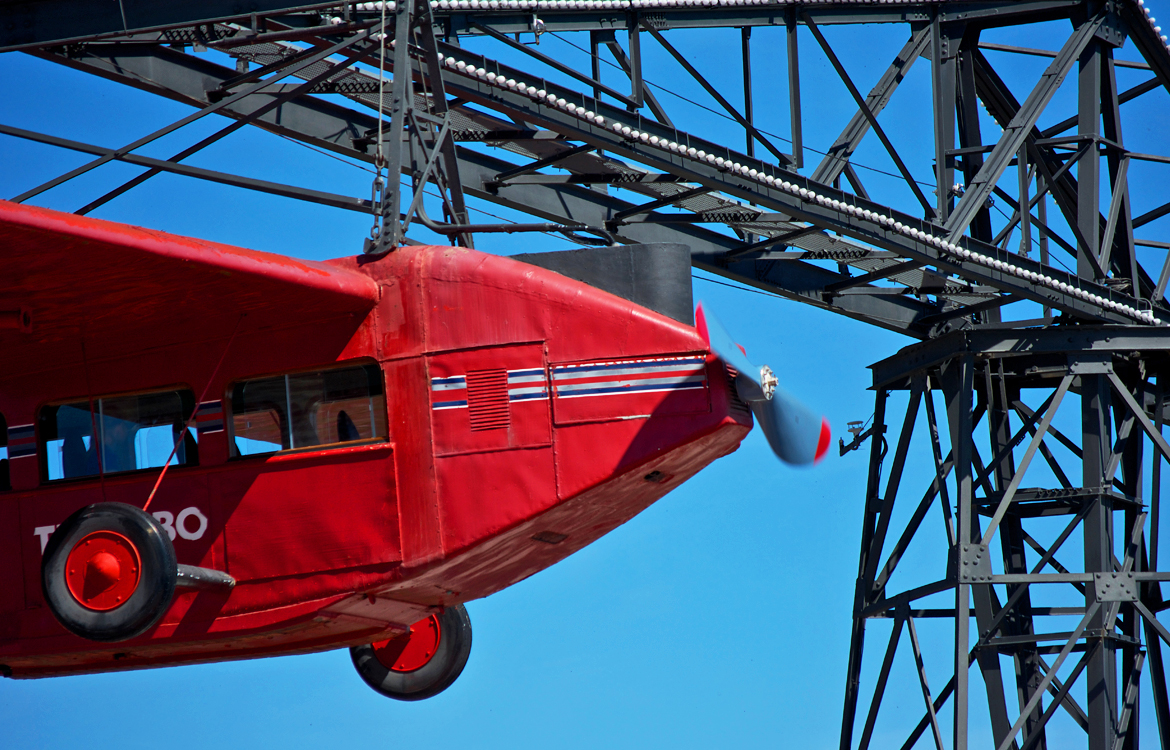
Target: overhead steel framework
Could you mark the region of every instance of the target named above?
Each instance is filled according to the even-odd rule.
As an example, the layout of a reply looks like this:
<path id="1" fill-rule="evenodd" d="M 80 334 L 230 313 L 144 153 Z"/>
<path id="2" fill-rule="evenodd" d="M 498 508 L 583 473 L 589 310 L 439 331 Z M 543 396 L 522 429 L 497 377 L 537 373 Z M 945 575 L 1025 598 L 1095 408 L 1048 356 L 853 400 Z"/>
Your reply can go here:
<path id="1" fill-rule="evenodd" d="M 384 254 L 403 242 L 415 222 L 464 246 L 484 232 L 554 231 L 580 244 L 673 242 L 688 245 L 697 268 L 921 340 L 874 367 L 875 416 L 869 435 L 871 452 L 840 743 L 842 750 L 869 748 L 878 726 L 904 733 L 906 746 L 967 747 L 972 706 L 986 706 L 996 749 L 1047 748 L 1054 721 L 1079 725 L 1091 750 L 1137 748 L 1140 698 L 1150 696 L 1163 748 L 1170 744 L 1170 710 L 1162 648 L 1169 643 L 1158 563 L 1161 470 L 1170 448 L 1162 434 L 1168 383 L 1170 243 L 1141 238 L 1141 228 L 1170 213 L 1170 195 L 1138 207 L 1127 186 L 1132 163 L 1168 164 L 1170 155 L 1129 150 L 1121 129 L 1126 104 L 1170 95 L 1170 49 L 1142 2 L 1047 0 L 965 2 L 725 0 L 454 0 L 299 4 L 278 0 L 90 3 L 82 0 L 0 0 L 0 52 L 19 51 L 187 104 L 193 114 L 148 136 L 111 148 L 0 124 L 1 133 L 90 154 L 91 162 L 12 198 L 21 202 L 114 160 L 146 171 L 76 210 L 86 214 L 163 171 L 369 214 L 376 223 L 363 251 Z M 370 200 L 190 166 L 183 160 L 248 124 L 374 167 L 378 175 Z M 644 75 L 646 45 L 657 45 L 732 122 L 715 140 L 684 130 Z M 876 23 L 905 30 L 907 40 L 869 93 L 860 91 L 829 41 L 829 26 Z M 844 84 L 856 113 L 817 162 L 806 145 L 801 123 L 824 102 L 801 87 L 800 61 L 818 54 Z M 790 113 L 785 139 L 757 121 L 751 38 L 760 26 L 784 30 L 787 81 L 768 85 Z M 739 29 L 743 90 L 720 90 L 671 38 L 675 29 Z M 915 176 L 883 126 L 882 112 L 896 105 L 932 122 L 933 176 Z M 865 187 L 854 155 L 865 138 L 878 140 L 900 182 L 904 205 L 881 205 Z M 909 648 L 923 702 L 921 721 L 894 713 L 885 699 L 899 649 Z M 136 154 L 137 149 L 213 113 L 229 119 L 225 127 L 165 160 Z M 1055 50 L 1022 49 L 980 40 L 986 31 L 1052 22 L 1068 29 Z M 1022 95 L 1015 94 L 991 60 L 1005 52 L 1047 57 L 1047 68 Z M 546 33 L 588 35 L 588 70 L 551 56 L 533 43 Z M 914 468 L 914 445 L 930 460 L 922 498 L 905 513 L 896 500 Z M 916 64 L 930 69 L 930 100 L 894 102 L 897 88 Z M 475 223 L 469 201 L 504 206 L 531 216 L 531 223 Z M 938 554 L 925 580 L 898 566 L 919 538 Z M 941 655 L 918 631 L 947 622 L 953 648 Z M 867 634 L 890 631 L 879 660 L 865 661 Z M 949 683 L 931 686 L 926 666 L 943 660 L 952 669 Z M 906 398 L 906 414 L 887 426 L 889 397 Z M 1138 70 L 1143 81 L 1122 91 L 1117 69 Z M 937 504 L 943 532 L 930 535 L 923 521 Z M 600 73 L 603 62 L 623 72 L 620 86 Z M 1141 61 L 1115 59 L 1114 50 L 1129 44 Z M 1056 95 L 1063 86 L 1075 88 L 1075 107 Z"/>

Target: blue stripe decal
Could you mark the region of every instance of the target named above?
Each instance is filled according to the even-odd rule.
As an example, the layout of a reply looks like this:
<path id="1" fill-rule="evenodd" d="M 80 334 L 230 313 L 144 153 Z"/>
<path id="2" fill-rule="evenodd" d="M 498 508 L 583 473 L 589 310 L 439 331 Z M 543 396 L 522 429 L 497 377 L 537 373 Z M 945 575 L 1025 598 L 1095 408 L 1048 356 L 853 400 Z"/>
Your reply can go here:
<path id="1" fill-rule="evenodd" d="M 8 428 L 8 434 L 9 440 L 14 440 L 29 439 L 35 436 L 35 425 L 29 424 L 30 425 L 15 426 Z"/>
<path id="2" fill-rule="evenodd" d="M 547 399 L 548 397 L 547 391 L 542 393 L 510 395 L 510 401 L 516 401 L 536 399 Z"/>
<path id="3" fill-rule="evenodd" d="M 649 372 L 657 370 L 664 370 L 677 369 L 686 365 L 702 365 L 704 360 L 696 358 L 691 360 L 677 360 L 655 363 L 632 363 L 628 362 L 604 365 L 586 365 L 557 367 L 553 376 L 559 379 L 572 374 L 618 369 L 641 370 Z"/>
<path id="4" fill-rule="evenodd" d="M 693 382 L 689 383 L 669 384 L 656 384 L 641 386 L 622 386 L 581 390 L 560 394 L 558 398 L 571 398 L 581 396 L 652 391 L 681 390 L 690 389 L 701 389 L 705 387 L 705 382 Z"/>
<path id="5" fill-rule="evenodd" d="M 466 407 L 468 402 L 465 399 L 460 401 L 437 402 L 433 403 L 433 408 L 436 409 L 455 408 L 460 407 Z"/>
<path id="6" fill-rule="evenodd" d="M 37 449 L 35 438 L 35 424 L 13 426 L 8 429 L 8 457 L 11 459 L 36 455 Z"/>

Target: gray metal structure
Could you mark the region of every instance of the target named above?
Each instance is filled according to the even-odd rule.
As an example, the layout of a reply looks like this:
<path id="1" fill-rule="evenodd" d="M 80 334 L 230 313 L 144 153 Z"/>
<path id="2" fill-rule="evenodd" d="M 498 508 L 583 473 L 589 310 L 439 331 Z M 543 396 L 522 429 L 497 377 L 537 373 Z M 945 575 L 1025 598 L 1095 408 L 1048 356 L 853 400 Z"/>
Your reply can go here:
<path id="1" fill-rule="evenodd" d="M 1170 156 L 1129 151 L 1122 136 L 1122 107 L 1139 97 L 1170 94 L 1170 49 L 1141 2 L 1048 0 L 961 2 L 788 2 L 784 0 L 456 0 L 299 4 L 287 1 L 0 0 L 0 52 L 17 50 L 191 105 L 194 113 L 153 134 L 114 149 L 0 125 L 1 133 L 91 154 L 93 161 L 12 199 L 22 201 L 115 159 L 147 168 L 140 176 L 77 210 L 84 214 L 163 171 L 371 214 L 378 221 L 364 251 L 383 254 L 404 241 L 413 221 L 468 247 L 481 232 L 556 231 L 583 245 L 667 243 L 689 247 L 693 265 L 748 285 L 921 340 L 874 367 L 875 419 L 869 431 L 871 455 L 840 740 L 842 750 L 869 747 L 879 720 L 904 729 L 905 746 L 967 747 L 974 690 L 982 690 L 997 750 L 1045 748 L 1054 715 L 1083 728 L 1090 750 L 1137 748 L 1140 697 L 1156 715 L 1162 747 L 1170 746 L 1170 712 L 1163 647 L 1169 642 L 1158 565 L 1161 463 L 1170 453 L 1162 434 L 1170 361 L 1169 255 L 1151 266 L 1147 249 L 1170 246 L 1134 233 L 1170 211 L 1170 198 L 1137 216 L 1126 178 L 1132 161 L 1170 163 Z M 183 159 L 247 124 L 375 166 L 380 176 L 371 200 L 332 194 L 185 165 Z M 659 44 L 737 124 L 742 151 L 679 129 L 643 77 L 642 46 Z M 933 122 L 934 194 L 915 180 L 878 119 L 917 60 L 931 68 L 932 100 L 908 105 Z M 801 89 L 799 40 L 838 73 L 858 111 L 818 164 L 806 163 L 801 112 L 820 103 Z M 786 28 L 788 141 L 783 149 L 754 121 L 750 32 L 760 25 Z M 868 95 L 858 91 L 822 28 L 857 23 L 898 25 L 908 40 Z M 739 28 L 744 72 L 741 110 L 669 41 L 672 29 Z M 879 140 L 908 188 L 906 206 L 883 206 L 871 199 L 851 158 L 865 136 Z M 924 705 L 920 722 L 894 715 L 884 698 L 899 647 L 911 649 Z M 1069 32 L 1057 51 L 1027 50 L 980 42 L 985 30 L 1056 21 Z M 232 123 L 166 161 L 136 154 L 137 148 L 211 113 Z M 937 503 L 945 532 L 936 570 L 919 582 L 898 567 Z M 1052 61 L 1021 102 L 985 54 L 990 50 L 1045 55 Z M 926 489 L 902 526 L 898 497 L 919 422 L 932 458 Z M 552 32 L 588 32 L 591 69 L 579 70 L 520 40 Z M 475 224 L 469 217 L 469 198 L 523 211 L 532 223 Z M 915 623 L 953 621 L 953 651 L 929 654 Z M 887 619 L 894 623 L 872 680 L 863 680 L 867 635 Z M 1039 126 L 1066 78 L 1077 90 L 1075 111 L 1046 129 Z M 459 46 L 472 35 L 532 64 L 518 68 Z M 949 684 L 931 687 L 924 665 L 942 659 L 954 667 Z M 1118 67 L 1143 69 L 1148 79 L 1123 92 L 1116 83 Z M 603 55 L 626 73 L 620 89 L 600 80 Z M 905 391 L 907 412 L 887 427 L 887 402 Z M 1039 455 L 1046 467 L 1041 488 L 1021 485 Z M 428 216 L 423 188 L 439 190 L 443 216 Z M 207 48 L 235 58 L 234 69 L 193 53 Z M 1079 411 L 1080 435 L 1070 435 L 1058 414 Z M 1000 125 L 1002 133 L 980 132 L 980 107 Z M 1114 60 L 1113 51 L 1128 43 L 1142 62 Z M 992 219 L 995 199 L 1013 210 L 1005 224 Z M 1057 559 L 1062 547 L 1083 553 L 1076 565 Z"/>

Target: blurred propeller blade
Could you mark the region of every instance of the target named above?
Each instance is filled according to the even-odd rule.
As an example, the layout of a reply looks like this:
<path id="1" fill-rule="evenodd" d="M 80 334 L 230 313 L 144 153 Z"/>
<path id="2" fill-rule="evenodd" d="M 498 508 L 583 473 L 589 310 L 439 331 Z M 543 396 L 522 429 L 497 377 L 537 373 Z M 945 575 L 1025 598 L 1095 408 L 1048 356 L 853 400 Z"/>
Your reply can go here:
<path id="1" fill-rule="evenodd" d="M 706 341 L 711 351 L 738 372 L 750 378 L 757 378 L 760 368 L 752 364 L 748 359 L 741 348 L 736 344 L 717 318 L 712 316 L 709 320 L 700 301 L 695 311 L 696 325 L 701 337 Z"/>
<path id="2" fill-rule="evenodd" d="M 770 366 L 754 366 L 716 317 L 706 313 L 700 302 L 695 313 L 697 329 L 711 351 L 737 372 L 736 389 L 741 399 L 749 404 L 774 453 L 784 462 L 796 465 L 814 464 L 823 458 L 830 444 L 831 434 L 828 420 L 818 416 L 807 407 L 780 388 Z"/>
<path id="3" fill-rule="evenodd" d="M 753 412 L 775 454 L 786 463 L 797 465 L 815 464 L 823 458 L 829 448 L 831 440 L 831 430 L 827 419 L 818 416 L 807 407 L 778 387 L 770 400 L 751 403 Z"/>

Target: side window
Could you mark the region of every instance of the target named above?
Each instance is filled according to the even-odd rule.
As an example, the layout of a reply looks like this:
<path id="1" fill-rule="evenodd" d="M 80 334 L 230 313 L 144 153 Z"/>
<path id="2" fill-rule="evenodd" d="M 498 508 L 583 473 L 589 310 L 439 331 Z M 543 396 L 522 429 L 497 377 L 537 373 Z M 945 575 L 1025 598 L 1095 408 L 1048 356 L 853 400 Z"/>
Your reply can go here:
<path id="1" fill-rule="evenodd" d="M 371 440 L 386 437 L 386 409 L 380 368 L 371 364 L 236 382 L 232 390 L 231 403 L 233 436 L 236 455 L 244 456 L 311 447 Z"/>
<path id="2" fill-rule="evenodd" d="M 11 490 L 10 478 L 8 449 L 7 445 L 8 437 L 8 433 L 6 421 L 2 415 L 0 415 L 0 491 Z"/>
<path id="3" fill-rule="evenodd" d="M 193 465 L 198 463 L 197 432 L 194 426 L 184 427 L 194 408 L 194 394 L 187 390 L 98 398 L 84 401 L 42 407 L 39 417 L 39 430 L 43 476 L 50 481 L 162 467 L 174 450 L 173 465 Z"/>

